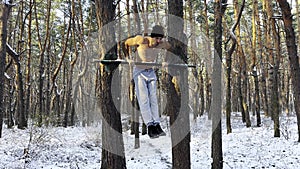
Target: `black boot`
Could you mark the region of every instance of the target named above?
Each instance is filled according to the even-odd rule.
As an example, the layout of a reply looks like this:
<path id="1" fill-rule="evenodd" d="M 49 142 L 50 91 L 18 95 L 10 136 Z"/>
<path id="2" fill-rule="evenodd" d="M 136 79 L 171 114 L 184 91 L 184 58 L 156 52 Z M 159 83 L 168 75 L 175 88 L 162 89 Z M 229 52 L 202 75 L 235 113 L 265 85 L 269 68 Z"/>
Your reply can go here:
<path id="1" fill-rule="evenodd" d="M 158 124 L 154 127 L 156 127 L 157 132 L 159 136 L 166 136 L 166 133 L 164 132 L 159 124 Z"/>
<path id="2" fill-rule="evenodd" d="M 150 138 L 158 138 L 159 136 L 157 132 L 157 130 L 155 126 L 153 125 L 149 125 L 148 128 L 148 134 Z"/>

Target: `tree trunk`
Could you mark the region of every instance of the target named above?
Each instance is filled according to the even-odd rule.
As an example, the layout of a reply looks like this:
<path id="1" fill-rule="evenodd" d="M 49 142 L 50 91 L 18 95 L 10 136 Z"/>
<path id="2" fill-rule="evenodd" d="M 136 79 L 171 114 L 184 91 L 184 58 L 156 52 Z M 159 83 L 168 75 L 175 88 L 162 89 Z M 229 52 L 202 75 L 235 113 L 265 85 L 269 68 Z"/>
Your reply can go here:
<path id="1" fill-rule="evenodd" d="M 8 100 L 10 101 L 6 102 L 10 105 L 7 106 L 8 114 L 8 122 L 7 126 L 9 129 L 13 128 L 13 127 L 15 124 L 14 117 L 15 107 L 16 107 L 14 103 L 14 97 L 13 97 L 15 90 L 14 83 L 12 79 L 10 79 L 9 82 L 8 86 L 9 92 Z"/>
<path id="2" fill-rule="evenodd" d="M 5 74 L 5 69 L 6 61 L 5 63 L 6 53 L 7 34 L 7 23 L 10 10 L 11 7 L 10 6 L 3 3 L 1 3 L 0 6 L 0 30 L 1 28 L 0 37 L 0 137 L 1 139 L 2 135 L 3 118 L 5 111 L 5 106 L 3 101 L 4 95 L 4 85 L 5 79 L 4 72 Z"/>
<path id="3" fill-rule="evenodd" d="M 296 1 L 295 5 L 296 7 L 296 11 L 297 25 L 297 29 L 299 32 L 300 28 L 300 10 L 299 5 L 300 5 L 298 0 L 294 0 Z M 297 37 L 296 37 L 298 44 L 298 49 L 300 45 L 300 35 L 299 33 Z"/>
<path id="4" fill-rule="evenodd" d="M 246 122 L 245 117 L 245 111 L 243 105 L 243 96 L 242 85 L 242 81 L 241 76 L 242 78 L 241 72 L 239 67 L 239 71 L 237 77 L 237 83 L 238 97 L 239 105 L 242 117 L 242 121 L 243 123 Z"/>
<path id="5" fill-rule="evenodd" d="M 236 47 L 237 43 L 237 39 L 234 32 L 235 32 L 236 28 L 238 28 L 238 35 L 240 34 L 239 31 L 239 25 L 243 10 L 244 10 L 245 2 L 245 0 L 243 0 L 241 7 L 239 8 L 238 4 L 238 0 L 234 1 L 234 8 L 235 18 L 236 22 L 235 23 L 232 27 L 230 31 L 230 36 L 233 42 L 232 41 L 232 45 L 228 52 L 227 61 L 226 59 L 227 65 L 227 87 L 226 106 L 226 117 L 227 133 L 231 133 L 232 132 L 230 119 L 232 108 L 231 99 L 232 101 L 231 84 L 231 80 L 232 62 L 232 55 Z M 238 91 L 241 91 L 241 87 L 240 90 Z"/>
<path id="6" fill-rule="evenodd" d="M 206 98 L 207 96 L 206 105 L 206 110 L 208 113 L 208 119 L 211 120 L 211 110 L 210 112 L 211 106 L 212 93 L 211 84 L 211 79 L 207 76 L 209 76 L 208 72 L 206 70 Z"/>
<path id="7" fill-rule="evenodd" d="M 193 101 L 192 106 L 193 112 L 193 116 L 194 120 L 200 115 L 200 111 L 199 110 L 204 106 L 201 102 L 201 104 L 199 104 L 199 93 L 202 98 L 203 97 L 205 96 L 201 96 L 200 92 L 200 88 L 201 82 L 200 83 L 201 71 L 199 75 L 198 69 L 192 69 L 192 73 L 195 79 L 195 84 L 193 90 L 192 88 L 193 97 L 192 95 Z M 187 3 L 188 7 L 189 5 L 188 11 L 189 17 L 188 15 L 189 20 L 190 30 L 192 34 L 191 35 L 190 40 L 190 44 L 191 48 L 194 49 L 196 48 L 196 40 L 195 38 L 196 36 L 194 32 L 195 32 L 195 26 L 194 28 L 195 23 L 193 13 L 193 4 L 191 0 L 188 0 Z M 193 51 L 192 49 L 190 57 L 191 59 L 191 63 L 195 64 L 196 66 L 196 64 L 201 61 L 198 58 L 198 56 L 194 50 Z"/>
<path id="8" fill-rule="evenodd" d="M 280 133 L 279 126 L 280 126 L 279 121 L 279 98 L 278 93 L 279 95 L 278 88 L 278 73 L 279 65 L 274 65 L 273 69 L 272 80 L 272 87 L 271 100 L 271 105 L 273 113 L 274 127 L 274 137 L 280 137 Z"/>
<path id="9" fill-rule="evenodd" d="M 257 118 L 257 127 L 260 127 L 261 123 L 260 108 L 261 107 L 260 104 L 260 99 L 259 84 L 258 74 L 256 69 L 254 69 L 253 72 L 254 79 L 255 89 L 255 110 Z"/>
<path id="10" fill-rule="evenodd" d="M 187 69 L 185 68 L 179 70 L 171 69 L 167 77 L 167 84 L 168 88 L 167 97 L 167 104 L 166 106 L 167 112 L 170 116 L 171 135 L 172 149 L 172 169 L 187 169 L 191 167 L 190 146 L 190 126 L 188 106 L 188 82 Z M 187 38 L 183 31 L 184 27 L 183 16 L 183 0 L 168 0 L 169 17 L 168 18 L 168 29 L 169 41 L 172 46 L 170 50 L 167 54 L 167 62 L 171 62 L 172 60 L 176 60 L 176 57 L 179 57 L 183 63 L 187 63 Z M 174 75 L 179 75 L 175 77 Z"/>
<path id="11" fill-rule="evenodd" d="M 135 148 L 139 148 L 139 117 L 138 104 L 136 96 L 134 83 L 132 75 L 133 69 L 133 67 L 130 67 L 130 84 L 129 89 L 130 87 L 130 100 L 132 104 L 133 108 L 131 112 L 131 134 L 134 134 L 135 136 Z M 138 7 L 138 3 L 137 0 L 133 0 L 134 22 L 134 28 L 133 32 L 138 33 L 138 34 L 141 33 L 141 18 L 144 18 L 140 16 L 140 15 Z M 130 24 L 131 22 L 129 20 L 128 25 L 128 33 L 130 33 Z M 144 31 L 146 31 L 145 34 L 147 32 L 147 27 L 145 27 Z M 128 38 L 130 35 L 131 34 L 128 34 Z M 145 134 L 145 131 L 142 133 Z M 143 20 L 144 22 L 146 21 L 144 20 Z M 132 52 L 131 49 L 130 52 Z M 143 123 L 142 123 L 143 125 L 145 124 Z M 129 58 L 132 59 L 134 58 Z"/>
<path id="12" fill-rule="evenodd" d="M 200 80 L 199 83 L 200 89 L 199 93 L 200 95 L 200 104 L 198 112 L 200 112 L 200 116 L 202 116 L 204 114 L 205 108 L 205 103 L 204 88 L 204 80 L 203 75 L 204 65 L 201 65 L 200 68 L 200 73 L 199 71 L 200 77 L 199 76 Z"/>
<path id="13" fill-rule="evenodd" d="M 79 73 L 77 74 L 77 78 L 72 87 L 73 96 L 72 101 L 72 107 L 74 107 L 77 103 L 77 105 L 81 104 L 81 107 L 77 106 L 76 112 L 80 112 L 81 110 L 82 116 L 82 125 L 83 127 L 91 125 L 90 124 L 90 120 L 89 115 L 92 111 L 92 107 L 90 108 L 88 107 L 94 103 L 94 99 L 90 100 L 86 99 L 85 100 L 86 96 L 82 90 L 80 86 L 82 85 L 84 80 L 82 79 L 87 78 L 85 79 L 89 80 L 89 74 L 87 73 L 89 62 L 89 57 L 81 57 L 79 63 Z M 85 30 L 83 25 L 83 11 L 81 3 L 78 3 L 79 7 L 80 18 L 76 17 L 75 6 L 75 2 L 76 1 L 72 0 L 72 10 L 75 12 L 72 12 L 73 16 L 73 20 L 75 20 L 75 18 L 79 18 L 75 21 L 77 21 L 78 29 L 82 32 L 79 36 L 79 39 L 76 34 L 76 27 L 73 27 L 72 35 L 73 37 L 73 41 L 77 41 L 76 40 L 77 37 L 81 48 L 81 49 L 85 49 L 84 52 L 86 52 L 88 56 L 90 52 L 91 53 L 89 49 L 93 47 L 95 45 L 88 44 L 90 45 L 85 46 L 84 42 L 84 34 Z M 79 53 L 77 47 L 78 49 L 78 44 L 74 43 L 75 52 L 76 56 L 74 60 L 72 62 L 70 67 L 74 67 L 78 57 Z M 72 110 L 71 117 L 71 125 L 74 125 L 75 111 L 73 111 Z M 92 90 L 92 87 L 89 86 L 93 83 L 91 83 L 85 87 L 88 90 Z M 87 93 L 92 93 L 91 91 L 87 91 Z M 88 37 L 91 36 L 89 32 Z M 71 80 L 73 80 L 72 77 Z M 72 72 L 74 71 L 69 71 Z M 82 101 L 77 101 L 80 100 Z"/>
<path id="14" fill-rule="evenodd" d="M 206 91 L 206 98 L 205 109 L 207 113 L 208 111 L 208 119 L 211 119 L 210 109 L 211 101 L 211 84 L 210 77 L 208 75 L 208 71 L 206 71 L 206 76 L 205 74 L 206 80 L 205 79 L 206 87 L 205 85 Z M 204 6 L 203 15 L 205 19 L 205 34 L 208 39 L 210 36 L 210 31 L 209 33 L 210 27 L 209 29 L 208 14 L 208 7 L 207 0 L 204 0 Z M 208 51 L 208 56 L 212 56 L 212 53 L 210 49 Z M 208 46 L 210 47 L 210 43 Z M 205 65 L 208 66 L 210 65 Z"/>
<path id="15" fill-rule="evenodd" d="M 227 82 L 226 99 L 226 120 L 227 134 L 231 133 L 232 132 L 231 123 L 231 105 L 232 107 L 231 103 L 232 103 L 231 97 L 232 99 L 231 94 L 231 77 L 232 61 L 232 56 L 229 54 L 227 54 L 226 63 L 227 67 L 226 71 L 227 69 Z"/>
<path id="16" fill-rule="evenodd" d="M 112 79 L 114 71 L 116 71 L 116 65 L 112 65 L 108 66 L 100 65 L 100 75 L 97 76 L 96 90 L 100 108 L 102 112 L 102 152 L 101 169 L 125 169 L 126 167 L 124 148 L 124 144 L 122 135 L 122 131 L 121 116 L 116 107 L 113 101 L 112 94 Z M 95 2 L 97 18 L 99 28 L 99 32 L 100 50 L 102 58 L 109 59 L 116 59 L 117 53 L 117 44 L 115 41 L 115 30 L 114 25 L 110 24 L 114 21 L 116 6 L 116 2 L 109 0 L 96 0 Z"/>
<path id="17" fill-rule="evenodd" d="M 276 29 L 274 28 L 272 28 L 274 24 L 272 23 L 273 11 L 272 2 L 270 1 L 265 0 L 264 2 L 265 4 L 266 21 L 266 30 L 265 34 L 266 38 L 267 58 L 266 59 L 267 64 L 267 68 L 269 67 L 269 63 L 272 63 L 274 66 L 274 60 L 273 62 L 274 55 L 273 51 L 274 47 L 272 36 L 272 29 Z M 273 92 L 271 87 L 273 83 L 272 80 L 272 75 L 270 75 L 270 77 L 268 73 L 268 77 L 269 76 L 266 80 L 270 83 L 268 84 L 269 88 L 267 87 L 268 92 L 266 93 L 271 93 Z M 272 120 L 273 118 L 273 110 L 271 111 L 272 107 L 268 107 L 268 112 L 264 114 L 266 114 L 266 116 L 271 116 Z M 270 98 L 270 94 L 269 95 L 267 94 L 267 96 L 269 99 L 269 100 L 267 104 L 270 105 L 272 105 L 272 103 L 269 103 L 273 100 Z M 274 36 L 273 38 L 275 38 Z"/>
<path id="18" fill-rule="evenodd" d="M 45 83 L 45 95 L 44 93 L 45 101 L 45 112 L 46 118 L 45 123 L 46 121 L 46 125 L 48 128 L 50 121 L 51 123 L 51 118 L 50 114 L 51 110 L 51 97 L 50 93 L 51 87 L 50 81 L 51 83 L 51 54 L 50 56 L 51 50 L 50 39 L 49 37 L 47 44 L 48 42 L 47 49 L 47 53 L 45 67 L 46 71 L 45 72 L 46 79 Z"/>
<path id="19" fill-rule="evenodd" d="M 16 119 L 18 127 L 18 128 L 23 129 L 27 127 L 26 115 L 25 114 L 24 107 L 25 109 L 24 98 L 24 93 L 22 73 L 20 59 L 20 55 L 11 47 L 6 43 L 7 44 L 3 44 L 6 48 L 6 52 L 10 55 L 13 61 L 14 61 L 16 72 L 15 79 L 16 77 L 16 82 L 15 86 L 18 93 L 17 94 L 17 99 L 16 104 L 17 110 Z M 6 19 L 8 19 L 8 15 L 10 11 L 10 10 L 13 5 L 9 4 L 9 3 L 13 3 L 10 1 L 5 3 L 4 12 L 8 12 L 7 16 L 6 14 Z M 20 32 L 21 32 L 25 31 L 24 30 L 21 25 Z M 21 10 L 23 6 L 23 3 L 22 2 L 20 6 Z M 22 11 L 20 15 L 20 21 L 22 17 Z M 4 28 L 7 29 L 7 27 Z M 17 45 L 20 46 L 20 44 Z"/>
<path id="20" fill-rule="evenodd" d="M 286 43 L 289 57 L 291 74 L 292 78 L 293 89 L 295 98 L 294 102 L 296 114 L 297 115 L 298 135 L 298 142 L 300 142 L 300 104 L 299 106 L 300 100 L 300 73 L 299 58 L 297 54 L 297 49 L 295 33 L 292 22 L 293 22 L 292 14 L 291 13 L 291 9 L 287 0 L 277 0 L 280 6 L 282 12 L 286 36 Z"/>
<path id="21" fill-rule="evenodd" d="M 280 137 L 280 132 L 279 125 L 280 127 L 279 120 L 280 109 L 279 96 L 279 70 L 281 53 L 280 52 L 280 43 L 279 30 L 277 30 L 274 17 L 273 19 L 272 17 L 272 22 L 271 20 L 272 25 L 273 39 L 275 47 L 275 52 L 274 56 L 271 61 L 272 65 L 273 65 L 272 70 L 271 84 L 272 84 L 271 100 L 272 112 L 274 123 L 274 137 Z"/>
<path id="22" fill-rule="evenodd" d="M 19 129 L 25 129 L 27 126 L 27 122 L 25 114 L 24 94 L 23 81 L 20 60 L 19 61 L 20 55 L 15 52 L 9 45 L 10 44 L 6 44 L 6 48 L 7 52 L 12 58 L 14 60 L 16 72 L 16 89 L 18 93 L 17 104 L 18 109 L 17 110 L 17 124 Z"/>
<path id="23" fill-rule="evenodd" d="M 80 24 L 76 24 L 76 21 L 81 22 L 77 20 L 76 19 L 76 14 L 79 13 L 81 13 L 81 10 L 78 12 L 78 10 L 76 10 L 75 2 L 76 1 L 72 0 L 72 5 L 71 9 L 72 17 L 71 16 L 72 24 L 72 38 L 74 42 L 73 45 L 74 55 L 71 56 L 70 68 L 69 73 L 67 86 L 67 103 L 68 111 L 70 111 L 70 124 L 67 125 L 74 126 L 75 124 L 75 114 L 76 112 L 74 108 L 75 101 L 74 98 L 75 96 L 72 97 L 73 89 L 73 80 L 74 76 L 73 71 L 74 73 L 74 68 L 78 59 L 79 54 L 78 47 L 78 43 L 81 44 L 82 44 L 81 39 L 83 39 L 83 37 L 78 37 L 76 34 L 77 30 L 81 30 Z M 76 25 L 78 26 L 76 30 Z M 80 14 L 80 15 L 81 16 L 83 14 Z M 83 35 L 81 34 L 80 34 L 81 36 Z"/>
<path id="24" fill-rule="evenodd" d="M 39 70 L 39 100 L 38 105 L 39 103 L 38 120 L 38 126 L 40 126 L 41 128 L 42 125 L 44 113 L 43 114 L 44 100 L 43 96 L 44 92 L 43 94 L 44 80 L 44 54 L 42 54 L 40 55 Z"/>
<path id="25" fill-rule="evenodd" d="M 242 108 L 245 114 L 245 117 L 246 127 L 251 127 L 250 115 L 249 111 L 249 107 L 247 103 L 247 99 L 248 89 L 249 85 L 248 84 L 247 65 L 245 55 L 243 54 L 241 58 L 241 71 L 242 75 L 241 76 L 242 80 L 241 87 L 242 90 L 241 103 Z"/>
<path id="26" fill-rule="evenodd" d="M 40 56 L 39 65 L 39 84 L 38 88 L 39 92 L 39 99 L 38 103 L 39 107 L 38 116 L 38 126 L 40 126 L 42 125 L 45 107 L 44 106 L 44 94 L 43 90 L 44 86 L 44 62 L 46 48 L 48 44 L 50 33 L 50 18 L 51 6 L 51 2 L 52 1 L 48 0 L 47 3 L 46 23 L 46 33 L 45 38 L 42 44 L 42 41 L 40 33 L 40 29 L 38 19 L 36 4 L 35 5 L 35 14 L 37 33 L 38 37 L 38 41 L 40 53 L 39 58 Z"/>
<path id="27" fill-rule="evenodd" d="M 143 16 L 141 16 L 143 20 L 144 32 L 146 34 L 150 33 L 148 31 L 148 24 L 149 26 L 148 21 L 148 0 L 146 2 L 146 9 L 145 6 L 145 0 L 141 0 L 141 15 Z"/>
<path id="28" fill-rule="evenodd" d="M 237 27 L 236 35 L 237 41 L 237 54 L 239 62 L 239 70 L 237 78 L 238 78 L 238 83 L 237 81 L 238 89 L 239 103 L 240 107 L 242 116 L 242 121 L 247 123 L 247 111 L 246 98 L 247 89 L 245 88 L 246 78 L 245 76 L 246 72 L 246 63 L 244 54 L 242 46 L 240 31 L 240 27 L 238 24 Z"/>
<path id="29" fill-rule="evenodd" d="M 133 5 L 134 19 L 135 23 L 134 25 L 135 31 L 138 31 L 135 33 L 142 33 L 140 32 L 141 30 L 141 21 L 140 17 L 139 12 L 137 1 L 138 0 L 133 0 Z"/>
<path id="30" fill-rule="evenodd" d="M 31 115 L 30 106 L 31 88 L 31 64 L 32 46 L 31 48 L 32 40 L 32 27 L 32 7 L 33 7 L 32 0 L 30 0 L 29 3 L 29 7 L 31 10 L 28 16 L 28 33 L 27 46 L 28 50 L 27 55 L 27 60 L 25 74 L 26 77 L 25 82 L 27 84 L 25 100 L 25 106 L 26 118 L 29 118 Z"/>
<path id="31" fill-rule="evenodd" d="M 208 38 L 210 33 L 209 32 L 210 28 L 209 28 L 208 13 L 208 7 L 207 0 L 204 0 L 203 4 L 204 6 L 203 12 L 203 16 L 205 20 L 205 34 Z M 212 53 L 210 52 L 209 52 L 210 54 Z"/>
<path id="32" fill-rule="evenodd" d="M 215 14 L 214 49 L 216 50 L 214 57 L 213 67 L 212 82 L 212 105 L 211 109 L 212 119 L 212 147 L 211 152 L 212 160 L 211 169 L 223 169 L 222 141 L 222 131 L 221 122 L 222 100 L 222 92 L 221 88 L 222 84 L 221 78 L 222 68 L 222 62 L 221 64 L 222 56 L 222 21 L 223 15 L 226 9 L 227 4 L 227 0 L 215 0 L 215 4 L 214 8 Z"/>
<path id="33" fill-rule="evenodd" d="M 232 55 L 236 47 L 237 41 L 236 37 L 234 33 L 235 29 L 239 26 L 239 22 L 242 14 L 243 8 L 244 10 L 245 1 L 243 1 L 243 3 L 240 9 L 239 9 L 238 5 L 238 1 L 234 1 L 234 9 L 235 19 L 236 21 L 232 27 L 230 31 L 230 37 L 232 40 L 233 41 L 231 46 L 226 57 L 227 57 L 226 60 L 227 70 L 226 68 L 227 74 L 227 82 L 226 107 L 226 118 L 227 134 L 232 132 L 231 123 L 231 119 L 232 103 L 231 84 L 231 80 L 232 62 Z"/>
<path id="34" fill-rule="evenodd" d="M 255 90 L 255 108 L 257 123 L 258 128 L 261 124 L 261 115 L 260 117 L 261 106 L 259 84 L 259 80 L 257 70 L 260 65 L 255 61 L 255 67 L 253 67 L 253 71 Z M 263 46 L 262 40 L 261 29 L 260 25 L 261 25 L 260 19 L 260 15 L 258 13 L 258 3 L 256 0 L 254 5 L 255 11 L 254 13 L 256 21 L 257 28 L 256 26 L 257 32 L 258 52 L 258 54 L 261 58 L 262 54 Z"/>
<path id="35" fill-rule="evenodd" d="M 16 75 L 17 86 L 16 88 L 18 92 L 18 111 L 17 115 L 18 119 L 18 128 L 21 129 L 25 129 L 27 126 L 27 121 L 25 116 L 25 112 L 24 95 L 24 89 L 23 78 L 21 68 L 21 64 L 19 59 L 19 55 L 18 57 L 14 58 L 15 65 L 17 74 Z"/>
<path id="36" fill-rule="evenodd" d="M 256 52 L 257 46 L 257 42 L 261 44 L 261 38 L 259 38 L 256 36 L 260 29 L 260 22 L 258 12 L 258 2 L 259 1 L 255 0 L 253 2 L 253 6 L 252 25 L 252 75 L 254 79 L 254 91 L 255 89 L 254 96 L 254 106 L 255 110 L 254 116 L 256 113 L 257 119 L 257 126 L 260 126 L 261 122 L 260 115 L 260 109 L 259 84 L 258 76 L 257 72 L 258 66 Z M 260 48 L 261 46 L 261 45 L 259 46 Z M 261 47 L 260 49 L 261 52 Z"/>

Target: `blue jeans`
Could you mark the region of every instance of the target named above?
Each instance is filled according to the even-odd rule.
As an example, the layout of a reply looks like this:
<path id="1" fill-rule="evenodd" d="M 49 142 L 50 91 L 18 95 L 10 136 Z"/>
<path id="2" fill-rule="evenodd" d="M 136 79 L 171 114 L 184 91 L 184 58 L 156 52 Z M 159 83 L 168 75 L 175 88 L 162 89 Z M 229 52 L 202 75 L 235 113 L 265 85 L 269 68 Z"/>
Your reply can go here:
<path id="1" fill-rule="evenodd" d="M 138 101 L 141 113 L 144 120 L 144 122 L 147 126 L 152 125 L 159 123 L 160 123 L 160 119 L 158 111 L 158 106 L 156 90 L 157 90 L 156 84 L 157 78 L 154 70 L 152 69 L 144 69 L 134 68 L 133 74 L 133 78 L 135 83 L 135 88 Z"/>

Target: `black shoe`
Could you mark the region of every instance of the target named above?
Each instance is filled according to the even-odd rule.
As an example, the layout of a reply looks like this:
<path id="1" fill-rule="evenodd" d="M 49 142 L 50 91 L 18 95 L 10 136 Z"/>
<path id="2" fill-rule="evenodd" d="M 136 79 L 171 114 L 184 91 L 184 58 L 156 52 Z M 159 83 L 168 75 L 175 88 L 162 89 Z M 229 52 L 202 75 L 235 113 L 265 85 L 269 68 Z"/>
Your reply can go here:
<path id="1" fill-rule="evenodd" d="M 166 136 L 166 133 L 164 132 L 159 124 L 158 124 L 154 127 L 156 127 L 157 132 L 159 136 Z"/>
<path id="2" fill-rule="evenodd" d="M 154 125 L 150 125 L 149 127 L 148 125 L 148 134 L 150 138 L 158 138 L 159 137 L 156 127 Z"/>

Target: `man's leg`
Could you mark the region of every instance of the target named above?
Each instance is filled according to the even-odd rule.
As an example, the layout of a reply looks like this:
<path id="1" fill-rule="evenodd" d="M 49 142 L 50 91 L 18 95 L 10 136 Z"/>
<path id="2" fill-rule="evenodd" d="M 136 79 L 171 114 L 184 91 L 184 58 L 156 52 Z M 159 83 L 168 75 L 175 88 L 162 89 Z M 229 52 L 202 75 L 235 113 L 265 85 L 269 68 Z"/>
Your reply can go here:
<path id="1" fill-rule="evenodd" d="M 154 120 L 154 125 L 157 132 L 159 136 L 165 136 L 166 134 L 162 129 L 160 125 L 160 119 L 158 109 L 158 104 L 156 91 L 157 89 L 156 85 L 156 81 L 155 80 L 148 82 L 149 96 L 150 100 L 150 104 L 152 116 Z"/>
<path id="2" fill-rule="evenodd" d="M 134 80 L 135 84 L 135 88 L 138 101 L 140 108 L 141 113 L 144 120 L 145 124 L 152 123 L 153 121 L 151 116 L 151 112 L 149 99 L 148 92 L 147 83 L 145 79 L 142 76 L 138 75 L 137 75 Z"/>
<path id="3" fill-rule="evenodd" d="M 140 108 L 142 116 L 144 120 L 144 121 L 147 125 L 148 130 L 148 134 L 150 138 L 155 138 L 159 137 L 159 133 L 156 127 L 157 126 L 154 126 L 153 116 L 151 112 L 150 101 L 149 96 L 149 81 L 146 80 L 143 75 L 139 74 L 141 75 L 137 75 L 134 80 L 135 82 L 136 92 Z"/>
<path id="4" fill-rule="evenodd" d="M 158 110 L 158 106 L 157 93 L 156 80 L 151 80 L 148 84 L 149 93 L 149 97 L 151 112 L 152 117 L 154 121 L 154 123 L 160 123 L 160 119 Z"/>

